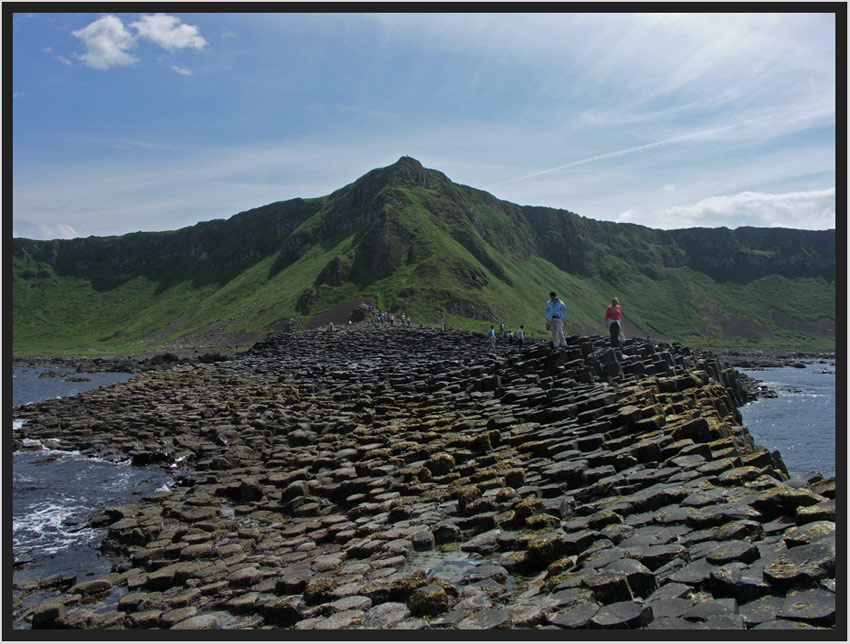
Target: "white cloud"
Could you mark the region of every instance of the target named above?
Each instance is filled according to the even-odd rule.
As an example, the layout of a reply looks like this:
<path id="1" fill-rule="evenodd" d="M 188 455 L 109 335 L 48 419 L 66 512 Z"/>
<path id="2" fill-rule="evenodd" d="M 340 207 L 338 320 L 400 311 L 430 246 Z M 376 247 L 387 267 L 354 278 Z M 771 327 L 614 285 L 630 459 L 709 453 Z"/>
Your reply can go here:
<path id="1" fill-rule="evenodd" d="M 192 71 L 186 68 L 174 65 L 170 68 L 179 74 L 184 75 L 192 75 Z"/>
<path id="2" fill-rule="evenodd" d="M 629 209 L 615 219 L 621 223 L 636 223 L 664 229 L 699 227 L 726 227 L 734 229 L 740 226 L 777 227 L 817 230 L 835 229 L 835 188 L 830 189 L 774 194 L 761 192 L 747 191 L 732 195 L 713 196 L 688 206 L 677 206 L 650 213 L 643 213 L 635 209 Z"/>
<path id="3" fill-rule="evenodd" d="M 105 70 L 117 66 L 127 66 L 137 62 L 138 58 L 127 52 L 136 45 L 138 38 L 146 38 L 169 52 L 187 48 L 198 50 L 204 49 L 206 42 L 196 26 L 182 24 L 178 17 L 160 14 L 142 16 L 140 20 L 129 25 L 137 31 L 137 36 L 125 27 L 121 19 L 113 15 L 105 15 L 86 27 L 71 33 L 83 41 L 87 49 L 86 53 L 77 57 L 87 65 L 95 69 Z M 173 68 L 180 73 L 188 72 L 183 68 Z M 69 62 L 61 57 L 56 58 L 62 62 Z"/>
<path id="4" fill-rule="evenodd" d="M 115 16 L 107 15 L 100 18 L 86 27 L 72 32 L 74 36 L 81 39 L 85 44 L 87 51 L 79 57 L 85 64 L 93 68 L 105 70 L 115 66 L 126 66 L 134 63 L 139 59 L 126 52 L 135 45 L 135 38 L 124 26 L 121 20 Z"/>
<path id="5" fill-rule="evenodd" d="M 179 49 L 190 48 L 201 50 L 207 43 L 200 34 L 198 27 L 181 23 L 179 17 L 160 14 L 153 15 L 143 15 L 139 21 L 131 23 L 130 26 L 137 30 L 140 37 L 147 38 L 168 51 L 174 51 Z"/>

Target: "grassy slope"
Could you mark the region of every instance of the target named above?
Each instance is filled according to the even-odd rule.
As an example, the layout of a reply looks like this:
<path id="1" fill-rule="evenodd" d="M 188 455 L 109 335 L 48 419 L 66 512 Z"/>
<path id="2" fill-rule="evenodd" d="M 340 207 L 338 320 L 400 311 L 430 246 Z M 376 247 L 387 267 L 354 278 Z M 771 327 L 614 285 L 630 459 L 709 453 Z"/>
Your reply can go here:
<path id="1" fill-rule="evenodd" d="M 410 203 L 401 210 L 386 209 L 411 235 L 402 252 L 402 264 L 391 276 L 378 279 L 361 269 L 340 286 L 322 285 L 309 313 L 317 313 L 361 295 L 371 295 L 383 310 L 399 305 L 419 323 L 438 324 L 446 297 L 485 305 L 499 314 L 491 321 L 445 316 L 451 326 L 482 331 L 503 321 L 509 329 L 524 323 L 527 335 L 545 334 L 542 312 L 549 291 L 555 289 L 567 304 L 569 333 L 603 333 L 602 314 L 612 295 L 618 295 L 629 320 L 650 336 L 696 344 L 753 345 L 747 338 L 698 336 L 698 329 L 714 329 L 710 311 L 732 309 L 742 320 L 750 319 L 771 333 L 761 344 L 813 349 L 833 349 L 835 340 L 813 338 L 800 333 L 776 329 L 769 315 L 772 308 L 804 321 L 814 322 L 835 310 L 834 284 L 821 279 L 769 276 L 747 283 L 720 283 L 690 268 L 662 268 L 661 255 L 669 250 L 654 244 L 644 230 L 630 237 L 622 227 L 596 245 L 595 271 L 584 277 L 566 273 L 539 256 L 526 256 L 507 241 L 520 222 L 494 201 L 476 200 L 474 193 L 451 184 L 434 188 L 401 187 Z M 96 351 L 129 352 L 152 348 L 139 340 L 156 335 L 162 342 L 228 322 L 228 331 L 268 330 L 281 320 L 300 316 L 295 308 L 302 292 L 313 287 L 317 274 L 336 256 L 351 266 L 363 227 L 346 230 L 312 245 L 294 262 L 280 269 L 278 251 L 259 258 L 233 277 L 223 270 L 199 280 L 206 264 L 183 260 L 180 272 L 161 266 L 161 279 L 138 277 L 109 288 L 96 288 L 90 282 L 70 274 L 58 275 L 45 262 L 15 258 L 13 354 L 17 355 Z M 332 198 L 295 231 L 303 235 L 315 235 L 334 206 Z M 474 267 L 486 275 L 487 285 L 480 289 L 457 278 L 456 267 Z M 505 272 L 503 281 L 472 255 L 470 241 L 484 249 L 491 261 Z M 626 245 L 649 266 L 650 277 L 617 257 Z M 455 211 L 434 214 L 436 203 L 461 203 Z M 182 317 L 184 323 L 164 337 L 159 332 Z M 48 277 L 22 279 L 20 275 L 40 272 Z M 471 218 L 480 222 L 475 231 Z"/>

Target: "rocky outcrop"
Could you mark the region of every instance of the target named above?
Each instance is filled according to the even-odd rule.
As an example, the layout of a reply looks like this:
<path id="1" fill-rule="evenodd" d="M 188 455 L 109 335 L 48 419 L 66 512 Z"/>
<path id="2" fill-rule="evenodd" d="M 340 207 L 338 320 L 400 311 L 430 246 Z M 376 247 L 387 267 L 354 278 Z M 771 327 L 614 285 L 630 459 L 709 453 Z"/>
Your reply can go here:
<path id="1" fill-rule="evenodd" d="M 60 401 L 47 401 L 15 410 L 15 417 L 26 420 L 13 439 L 55 440 L 54 446 L 141 463 L 161 463 L 176 470 L 173 489 L 125 506 L 109 508 L 89 522 L 105 531 L 101 549 L 125 562 L 101 579 L 32 582 L 16 587 L 18 616 L 37 628 L 511 629 L 516 628 L 743 629 L 832 628 L 835 624 L 835 480 L 815 475 L 789 480 L 780 456 L 754 444 L 736 409 L 747 397 L 736 372 L 708 353 L 632 340 L 618 353 L 600 337 L 570 337 L 567 350 L 553 354 L 545 343 L 500 344 L 493 353 L 481 334 L 363 324 L 341 329 L 286 334 L 260 343 L 239 360 L 145 373 L 123 384 Z M 42 592 L 42 602 L 24 609 L 22 594 Z"/>

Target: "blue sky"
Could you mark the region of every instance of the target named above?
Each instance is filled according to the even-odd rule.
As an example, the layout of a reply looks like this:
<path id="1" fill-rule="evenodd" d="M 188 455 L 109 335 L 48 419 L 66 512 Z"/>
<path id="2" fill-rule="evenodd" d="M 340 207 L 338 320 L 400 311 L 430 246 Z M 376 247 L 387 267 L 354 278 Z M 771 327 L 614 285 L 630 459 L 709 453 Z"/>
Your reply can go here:
<path id="1" fill-rule="evenodd" d="M 116 235 L 137 231 L 172 230 L 286 199 L 323 196 L 407 154 L 454 180 L 515 203 L 563 208 L 594 219 L 636 223 L 656 228 L 767 226 L 819 229 L 835 228 L 835 16 L 831 14 L 533 14 L 135 13 L 93 14 L 12 14 L 13 235 L 39 239 Z"/>

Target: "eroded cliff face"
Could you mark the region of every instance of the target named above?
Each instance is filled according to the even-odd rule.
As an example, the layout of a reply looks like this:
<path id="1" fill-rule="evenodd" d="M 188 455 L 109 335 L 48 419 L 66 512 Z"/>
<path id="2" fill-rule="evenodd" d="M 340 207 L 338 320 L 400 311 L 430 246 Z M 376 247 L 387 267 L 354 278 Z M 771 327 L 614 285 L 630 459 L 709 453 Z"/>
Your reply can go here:
<path id="1" fill-rule="evenodd" d="M 260 258 L 281 250 L 281 240 L 289 240 L 294 230 L 315 212 L 316 206 L 301 199 L 278 202 L 237 214 L 226 220 L 214 220 L 169 232 L 138 232 L 116 237 L 92 237 L 67 240 L 37 241 L 19 238 L 13 240 L 13 254 L 16 260 L 30 259 L 49 264 L 57 273 L 78 275 L 84 278 L 114 281 L 125 281 L 141 275 L 154 279 L 178 271 L 202 275 L 206 271 L 226 269 L 242 270 Z"/>
<path id="2" fill-rule="evenodd" d="M 818 231 L 790 229 L 741 227 L 734 230 L 723 228 L 714 229 L 698 228 L 674 230 L 669 233 L 674 242 L 685 254 L 688 266 L 707 273 L 713 277 L 732 279 L 755 279 L 772 273 L 788 277 L 822 277 L 832 281 L 835 276 L 835 230 Z"/>

